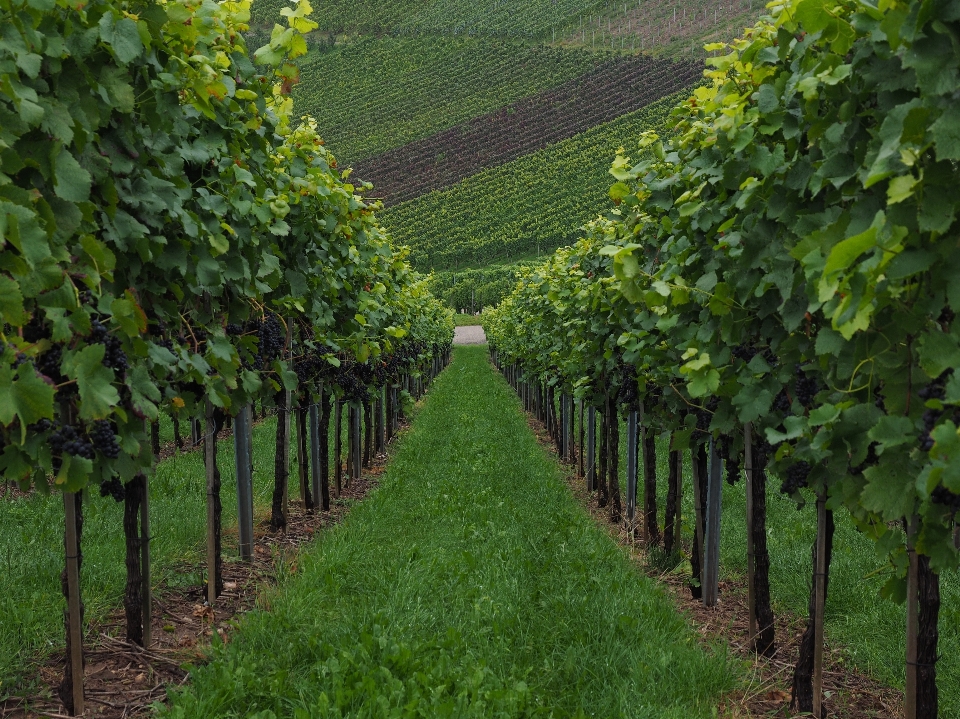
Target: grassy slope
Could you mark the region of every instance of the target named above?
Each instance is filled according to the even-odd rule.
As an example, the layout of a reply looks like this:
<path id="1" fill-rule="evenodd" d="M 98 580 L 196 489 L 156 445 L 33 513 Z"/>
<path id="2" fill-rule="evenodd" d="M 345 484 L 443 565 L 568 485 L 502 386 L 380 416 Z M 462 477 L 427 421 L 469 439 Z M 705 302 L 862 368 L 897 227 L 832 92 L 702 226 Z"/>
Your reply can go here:
<path id="1" fill-rule="evenodd" d="M 650 128 L 666 133 L 669 110 L 690 91 L 683 91 L 536 153 L 473 176 L 452 187 L 398 205 L 384 212 L 380 217 L 398 243 L 412 246 L 412 262 L 419 268 L 449 269 L 482 266 L 540 252 L 547 253 L 578 238 L 580 226 L 611 205 L 607 193 L 614 181 L 608 170 L 619 147 L 635 148 L 641 132 Z"/>
<path id="2" fill-rule="evenodd" d="M 297 113 L 314 115 L 325 140 L 341 163 L 353 162 L 420 139 L 586 73 L 606 59 L 602 54 L 529 46 L 513 42 L 448 37 L 402 38 L 365 38 L 310 57 L 301 65 L 301 80 L 294 93 Z"/>
<path id="3" fill-rule="evenodd" d="M 457 348 L 453 365 L 440 376 L 390 464 L 379 489 L 303 556 L 299 568 L 268 601 L 272 611 L 250 615 L 212 663 L 196 670 L 193 685 L 174 701 L 173 716 L 423 716 L 436 717 L 577 716 L 687 718 L 711 716 L 716 693 L 732 683 L 731 668 L 721 655 L 706 656 L 661 592 L 631 567 L 620 550 L 573 501 L 556 466 L 534 440 L 509 388 L 488 366 L 485 347 Z"/>

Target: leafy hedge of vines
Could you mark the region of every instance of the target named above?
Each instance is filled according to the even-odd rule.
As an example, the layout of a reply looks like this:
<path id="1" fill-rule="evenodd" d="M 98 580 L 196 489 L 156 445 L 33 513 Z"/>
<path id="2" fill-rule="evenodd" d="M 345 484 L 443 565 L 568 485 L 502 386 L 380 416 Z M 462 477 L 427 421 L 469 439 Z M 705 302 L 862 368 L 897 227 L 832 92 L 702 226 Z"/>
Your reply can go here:
<path id="1" fill-rule="evenodd" d="M 770 14 L 732 44 L 710 46 L 710 85 L 698 89 L 673 111 L 678 133 L 666 143 L 650 132 L 640 142 L 653 156 L 635 165 L 621 155 L 612 166 L 614 211 L 586 226 L 586 237 L 525 276 L 511 298 L 485 317 L 485 329 L 503 356 L 586 396 L 633 374 L 622 369 L 633 365 L 649 422 L 673 431 L 678 447 L 712 433 L 740 443 L 739 426 L 750 421 L 766 439 L 774 468 L 797 501 L 825 491 L 833 508 L 844 507 L 893 563 L 885 594 L 903 597 L 906 560 L 905 528 L 916 526 L 911 538 L 937 571 L 958 566 L 952 531 L 960 503 L 960 362 L 960 234 L 955 216 L 960 202 L 960 102 L 958 95 L 960 3 L 939 0 L 863 2 L 824 0 L 785 0 L 769 6 Z"/>

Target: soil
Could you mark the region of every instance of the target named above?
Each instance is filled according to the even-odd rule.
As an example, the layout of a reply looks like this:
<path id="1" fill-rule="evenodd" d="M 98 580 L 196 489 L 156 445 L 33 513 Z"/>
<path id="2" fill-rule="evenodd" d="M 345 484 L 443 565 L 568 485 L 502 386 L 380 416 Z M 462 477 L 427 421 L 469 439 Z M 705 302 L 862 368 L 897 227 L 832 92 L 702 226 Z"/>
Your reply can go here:
<path id="1" fill-rule="evenodd" d="M 487 342 L 482 326 L 478 325 L 468 325 L 455 328 L 455 334 L 453 342 L 456 345 L 483 344 Z"/>
<path id="2" fill-rule="evenodd" d="M 166 698 L 167 689 L 179 687 L 189 680 L 189 672 L 182 667 L 205 661 L 214 631 L 227 643 L 245 612 L 270 607 L 263 593 L 283 574 L 295 573 L 300 550 L 324 529 L 340 522 L 356 502 L 363 499 L 377 484 L 389 455 L 380 453 L 363 473 L 362 478 L 344 487 L 339 497 L 332 497 L 330 512 L 305 512 L 301 503 L 292 501 L 286 532 L 271 533 L 268 518 L 255 528 L 254 559 L 248 563 L 233 557 L 224 557 L 225 591 L 211 608 L 205 600 L 206 585 L 155 587 L 151 644 L 147 649 L 125 642 L 124 610 L 120 604 L 106 620 L 88 628 L 85 643 L 85 716 L 89 719 L 122 719 L 150 715 L 149 706 Z M 56 695 L 65 660 L 63 650 L 45 657 L 37 667 L 37 680 L 30 695 L 0 700 L 0 719 L 24 719 L 28 717 L 65 717 L 65 712 Z M 171 576 L 202 576 L 203 566 L 187 564 L 172 571 Z M 220 438 L 233 436 L 229 430 L 222 431 Z M 173 453 L 172 443 L 162 449 Z"/>
<path id="3" fill-rule="evenodd" d="M 748 635 L 749 625 L 747 578 L 734 576 L 720 582 L 720 602 L 716 608 L 708 608 L 692 598 L 688 586 L 690 567 L 686 561 L 676 568 L 665 572 L 658 569 L 634 531 L 629 533 L 624 523 L 610 523 L 609 508 L 598 506 L 596 493 L 588 494 L 574 458 L 573 463 L 563 465 L 571 491 L 593 518 L 628 554 L 639 570 L 656 581 L 696 632 L 703 647 L 708 651 L 717 651 L 725 644 L 733 655 L 747 664 L 746 678 L 739 687 L 722 697 L 718 716 L 724 719 L 782 718 L 811 715 L 792 712 L 790 708 L 793 670 L 799 654 L 799 641 L 806 625 L 806 618 L 775 609 L 777 652 L 769 658 L 758 656 L 751 648 Z M 827 641 L 824 648 L 824 707 L 828 717 L 840 719 L 903 719 L 902 692 L 886 686 L 847 666 L 849 654 L 844 647 Z M 544 424 L 529 416 L 528 423 L 542 445 L 556 454 L 556 449 Z"/>

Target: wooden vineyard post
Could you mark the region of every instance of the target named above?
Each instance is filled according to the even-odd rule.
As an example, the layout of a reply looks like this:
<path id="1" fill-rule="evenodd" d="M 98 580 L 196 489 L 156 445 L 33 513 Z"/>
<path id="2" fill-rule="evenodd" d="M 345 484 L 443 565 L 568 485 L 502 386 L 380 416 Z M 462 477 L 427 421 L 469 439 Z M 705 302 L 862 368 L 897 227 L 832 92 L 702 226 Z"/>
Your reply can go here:
<path id="1" fill-rule="evenodd" d="M 813 715 L 818 718 L 823 717 L 822 704 L 824 621 L 824 616 L 826 597 L 827 513 L 826 506 L 826 491 L 818 494 L 816 506 L 817 510 L 817 547 L 816 551 L 815 586 L 814 647 L 812 687 L 813 687 Z M 909 666 L 908 668 L 908 683 L 909 681 Z"/>
<path id="2" fill-rule="evenodd" d="M 315 402 L 310 405 L 310 467 L 313 471 L 311 478 L 311 483 L 313 486 L 313 502 L 320 502 L 320 406 Z M 320 396 L 323 397 L 323 387 L 321 384 L 320 391 Z"/>
<path id="3" fill-rule="evenodd" d="M 919 563 L 915 545 L 918 521 L 915 515 L 909 520 L 907 536 L 908 569 L 907 584 L 906 619 L 906 674 L 904 704 L 904 719 L 917 719 L 918 713 L 917 697 L 918 693 L 918 678 L 917 674 L 919 623 Z"/>
<path id="4" fill-rule="evenodd" d="M 710 453 L 705 524 L 704 581 L 703 602 L 706 607 L 715 607 L 718 600 L 719 561 L 720 525 L 721 514 L 722 462 L 717 451 L 716 443 L 712 437 L 710 443 Z"/>
<path id="5" fill-rule="evenodd" d="M 253 502 L 252 481 L 251 422 L 252 408 L 248 403 L 239 410 L 234 422 L 234 437 L 238 508 L 239 553 L 242 561 L 251 561 L 253 557 Z"/>
<path id="6" fill-rule="evenodd" d="M 147 474 L 141 475 L 142 491 L 140 510 L 141 586 L 143 643 L 144 648 L 149 648 L 152 642 L 152 602 L 150 544 L 149 495 L 149 480 Z"/>
<path id="7" fill-rule="evenodd" d="M 638 410 L 631 409 L 628 414 L 627 423 L 627 488 L 626 507 L 628 535 L 632 541 L 635 535 L 636 523 L 636 506 L 638 475 L 638 437 L 639 433 L 638 422 Z"/>
<path id="8" fill-rule="evenodd" d="M 351 437 L 352 466 L 351 481 L 360 479 L 362 463 L 362 446 L 361 421 L 362 413 L 359 407 L 351 407 L 351 429 L 350 433 Z"/>
<path id="9" fill-rule="evenodd" d="M 584 404 L 582 398 L 577 401 L 579 418 L 578 425 L 578 430 L 579 440 L 577 444 L 578 450 L 577 454 L 578 466 L 578 474 L 579 478 L 583 478 L 585 473 L 584 443 L 585 439 L 584 414 Z"/>
<path id="10" fill-rule="evenodd" d="M 587 451 L 585 479 L 586 483 L 586 489 L 588 493 L 593 492 L 595 488 L 596 479 L 596 409 L 592 404 L 587 411 Z"/>
<path id="11" fill-rule="evenodd" d="M 67 616 L 69 647 L 69 655 L 67 659 L 72 701 L 72 715 L 76 716 L 84 714 L 84 672 L 82 614 L 80 580 L 78 522 L 78 506 L 82 500 L 81 494 L 63 492 L 65 523 L 65 564 L 67 584 Z"/>
<path id="12" fill-rule="evenodd" d="M 674 545 L 675 551 L 679 551 L 681 546 L 682 526 L 682 509 L 683 467 L 683 453 L 680 451 L 675 452 L 676 458 L 677 485 L 676 514 L 674 521 L 674 529 L 675 533 L 674 540 Z"/>
<path id="13" fill-rule="evenodd" d="M 561 460 L 565 462 L 568 458 L 567 439 L 567 424 L 568 420 L 567 411 L 566 398 L 565 394 L 561 393 L 560 398 L 560 452 Z"/>
<path id="14" fill-rule="evenodd" d="M 334 407 L 334 470 L 335 492 L 336 499 L 341 496 L 342 486 L 342 405 L 340 399 L 334 395 L 333 401 Z"/>
<path id="15" fill-rule="evenodd" d="M 744 455 L 747 533 L 747 569 L 748 587 L 749 639 L 751 644 L 756 640 L 757 632 L 756 596 L 755 577 L 755 554 L 753 534 L 754 530 L 753 473 L 752 429 L 751 423 L 746 423 L 743 430 L 744 436 Z"/>
<path id="16" fill-rule="evenodd" d="M 694 445 L 691 449 L 691 463 L 695 513 L 695 533 L 693 551 L 693 556 L 697 563 L 691 562 L 695 581 L 699 582 L 699 588 L 694 594 L 694 598 L 703 598 L 704 575 L 704 499 L 703 484 L 701 476 L 701 463 L 698 456 L 702 450 L 702 445 Z"/>
<path id="17" fill-rule="evenodd" d="M 297 456 L 299 487 L 299 494 L 305 510 L 309 508 L 310 491 L 308 486 L 309 478 L 309 468 L 307 444 L 307 424 L 306 409 L 302 404 L 306 398 L 301 397 L 297 406 Z"/>
<path id="18" fill-rule="evenodd" d="M 215 491 L 216 477 L 216 455 L 216 429 L 213 406 L 208 398 L 205 405 L 206 409 L 206 434 L 204 438 L 204 451 L 206 475 L 207 511 L 206 544 L 207 574 L 207 600 L 210 606 L 214 604 L 217 597 L 216 587 L 217 583 L 216 513 Z"/>

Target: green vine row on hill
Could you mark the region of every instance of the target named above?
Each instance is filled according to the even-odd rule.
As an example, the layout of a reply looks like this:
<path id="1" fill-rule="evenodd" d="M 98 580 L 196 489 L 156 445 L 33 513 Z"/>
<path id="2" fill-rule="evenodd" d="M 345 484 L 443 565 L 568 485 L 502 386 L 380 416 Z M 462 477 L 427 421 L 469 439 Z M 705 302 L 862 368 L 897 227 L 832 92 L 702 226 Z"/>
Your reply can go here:
<path id="1" fill-rule="evenodd" d="M 672 434 L 676 450 L 714 438 L 735 468 L 744 450 L 742 426 L 750 423 L 759 439 L 753 457 L 779 477 L 782 491 L 800 503 L 823 502 L 827 513 L 845 508 L 890 564 L 883 596 L 909 600 L 917 652 L 907 658 L 907 672 L 915 675 L 917 716 L 936 717 L 938 573 L 957 569 L 960 502 L 960 268 L 957 226 L 960 119 L 955 94 L 960 55 L 954 42 L 960 17 L 953 5 L 917 2 L 825 5 L 822 0 L 787 0 L 770 5 L 774 17 L 761 22 L 711 60 L 711 82 L 675 109 L 678 134 L 664 143 L 654 132 L 643 135 L 641 161 L 619 156 L 610 171 L 618 181 L 609 192 L 619 208 L 587 226 L 587 237 L 528 274 L 514 294 L 486 317 L 485 327 L 503 360 L 521 363 L 525 371 L 592 400 L 614 385 L 628 405 L 644 404 L 646 423 Z M 810 691 L 796 693 L 810 680 L 798 664 L 794 695 L 804 712 Z"/>
<path id="2" fill-rule="evenodd" d="M 300 82 L 294 89 L 297 111 L 316 117 L 325 139 L 342 161 L 351 163 L 408 144 L 541 91 L 547 90 L 593 70 L 605 60 L 602 56 L 586 52 L 537 47 L 496 40 L 432 37 L 424 38 L 367 38 L 340 46 L 334 50 L 310 56 L 301 63 Z"/>
<path id="3" fill-rule="evenodd" d="M 656 60 L 646 56 L 612 58 L 596 69 L 551 89 L 546 90 L 421 140 L 355 164 L 353 171 L 374 184 L 374 193 L 390 206 L 451 185 L 482 170 L 493 168 L 641 108 L 662 97 L 694 83 L 702 76 L 703 66 L 698 62 L 676 63 Z"/>
<path id="4" fill-rule="evenodd" d="M 578 227 L 595 215 L 597 207 L 605 200 L 608 183 L 609 158 L 644 130 L 656 128 L 666 131 L 670 110 L 680 95 L 666 98 L 640 110 L 497 168 L 479 173 L 447 189 L 433 192 L 384 211 L 379 218 L 398 241 L 411 247 L 411 261 L 418 267 L 448 270 L 479 266 L 545 253 L 576 239 Z"/>
<path id="5" fill-rule="evenodd" d="M 396 0 L 348 2 L 344 0 L 331 0 L 323 4 L 323 12 L 316 18 L 320 30 L 325 32 L 378 34 L 387 33 L 493 36 L 521 38 L 543 38 L 555 28 L 564 26 L 580 13 L 587 12 L 604 4 L 595 0 L 525 0 L 522 4 L 503 0 L 428 0 L 424 1 Z M 253 7 L 253 23 L 271 25 L 279 20 L 281 10 L 286 5 L 280 0 L 258 0 Z"/>

